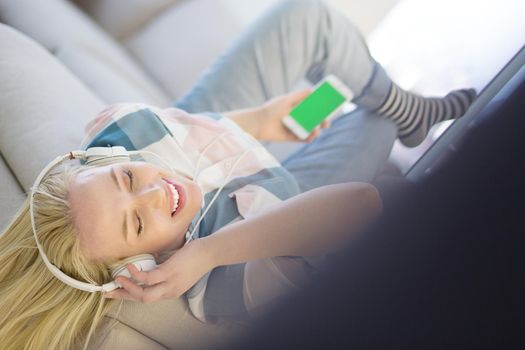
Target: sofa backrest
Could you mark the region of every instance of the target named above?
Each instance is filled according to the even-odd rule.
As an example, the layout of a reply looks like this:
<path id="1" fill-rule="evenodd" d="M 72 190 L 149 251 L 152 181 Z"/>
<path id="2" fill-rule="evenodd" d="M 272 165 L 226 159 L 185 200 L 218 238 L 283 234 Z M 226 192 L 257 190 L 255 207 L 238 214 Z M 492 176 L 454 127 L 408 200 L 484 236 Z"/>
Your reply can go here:
<path id="1" fill-rule="evenodd" d="M 83 127 L 105 104 L 87 88 L 81 81 L 76 78 L 44 48 L 13 28 L 0 24 L 0 99 L 0 152 L 2 156 L 2 182 L 2 196 L 13 196 L 15 203 L 2 200 L 5 205 L 18 207 L 21 202 L 20 195 L 27 191 L 42 168 L 56 156 L 78 148 L 83 135 Z"/>
<path id="2" fill-rule="evenodd" d="M 55 55 L 103 101 L 109 103 L 127 101 L 139 101 L 159 105 L 167 105 L 171 99 L 146 72 L 143 67 L 127 53 L 125 49 L 109 35 L 96 23 L 70 2 L 65 0 L 41 0 L 37 1 L 25 0 L 12 1 L 8 0 L 0 0 L 0 22 L 4 23 L 19 30 L 38 42 L 50 52 Z"/>
<path id="3" fill-rule="evenodd" d="M 174 100 L 186 93 L 205 70 L 241 33 L 243 28 L 275 0 L 250 0 L 250 16 L 244 11 L 242 15 L 235 10 L 240 6 L 246 6 L 246 0 L 134 0 L 130 1 L 112 0 L 73 0 L 76 4 L 127 50 L 131 56 L 144 67 L 151 76 L 167 93 Z"/>

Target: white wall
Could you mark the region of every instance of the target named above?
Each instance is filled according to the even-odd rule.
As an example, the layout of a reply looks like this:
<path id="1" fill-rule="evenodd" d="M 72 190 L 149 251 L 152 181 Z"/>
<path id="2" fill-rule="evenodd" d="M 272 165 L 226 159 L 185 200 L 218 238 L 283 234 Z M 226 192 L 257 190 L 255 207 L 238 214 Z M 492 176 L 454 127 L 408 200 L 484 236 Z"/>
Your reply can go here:
<path id="1" fill-rule="evenodd" d="M 353 23 L 359 28 L 366 37 L 371 33 L 376 26 L 399 1 L 400 0 L 327 0 L 352 19 Z"/>

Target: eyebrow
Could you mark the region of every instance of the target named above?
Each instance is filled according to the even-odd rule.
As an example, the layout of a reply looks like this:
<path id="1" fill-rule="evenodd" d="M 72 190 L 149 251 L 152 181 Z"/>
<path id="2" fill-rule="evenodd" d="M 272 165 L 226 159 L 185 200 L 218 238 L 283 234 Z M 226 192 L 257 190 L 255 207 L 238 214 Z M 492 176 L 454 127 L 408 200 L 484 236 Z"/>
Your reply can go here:
<path id="1" fill-rule="evenodd" d="M 110 174 L 115 184 L 115 185 L 119 191 L 122 191 L 118 181 L 114 167 L 111 167 Z M 125 240 L 126 242 L 127 240 L 127 234 L 128 230 L 127 225 L 127 217 L 125 213 L 122 228 L 123 236 Z"/>

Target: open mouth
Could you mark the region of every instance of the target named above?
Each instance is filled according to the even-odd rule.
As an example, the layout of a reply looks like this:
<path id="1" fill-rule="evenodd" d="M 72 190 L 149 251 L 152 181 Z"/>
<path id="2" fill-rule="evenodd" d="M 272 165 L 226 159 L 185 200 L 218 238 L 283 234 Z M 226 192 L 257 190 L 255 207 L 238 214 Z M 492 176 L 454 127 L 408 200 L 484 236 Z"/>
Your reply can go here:
<path id="1" fill-rule="evenodd" d="M 170 213 L 171 217 L 173 217 L 182 209 L 184 201 L 183 196 L 183 190 L 181 186 L 167 179 L 163 178 L 167 185 L 167 191 L 169 199 Z"/>

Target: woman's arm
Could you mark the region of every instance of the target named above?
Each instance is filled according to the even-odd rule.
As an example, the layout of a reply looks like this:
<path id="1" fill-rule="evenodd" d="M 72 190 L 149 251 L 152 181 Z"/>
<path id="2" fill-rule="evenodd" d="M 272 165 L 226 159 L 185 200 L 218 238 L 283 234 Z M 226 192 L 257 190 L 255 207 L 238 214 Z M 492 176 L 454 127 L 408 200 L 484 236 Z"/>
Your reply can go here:
<path id="1" fill-rule="evenodd" d="M 244 130 L 255 138 L 260 140 L 259 131 L 259 121 L 262 117 L 263 110 L 262 107 L 255 107 L 239 110 L 237 110 L 221 113 L 224 116 L 232 120 Z"/>
<path id="2" fill-rule="evenodd" d="M 314 256 L 333 252 L 342 247 L 358 232 L 380 213 L 382 206 L 381 200 L 375 187 L 361 182 L 325 186 L 303 193 L 276 205 L 261 213 L 222 228 L 210 236 L 192 241 L 177 251 L 156 269 L 147 272 L 139 271 L 131 264 L 127 265 L 133 279 L 146 285 L 142 287 L 125 277 L 120 276 L 115 279 L 124 287 L 105 296 L 144 302 L 149 302 L 178 297 L 188 290 L 205 274 L 217 266 L 234 264 L 277 256 Z"/>
<path id="3" fill-rule="evenodd" d="M 310 93 L 310 89 L 306 89 L 297 92 L 293 92 L 289 94 L 278 96 L 258 107 L 244 109 L 221 113 L 223 115 L 231 119 L 235 122 L 246 132 L 250 134 L 258 140 L 265 141 L 302 141 L 294 134 L 287 129 L 282 122 L 282 119 L 287 116 L 294 107 Z M 329 121 L 325 121 L 312 132 L 306 140 L 306 142 L 310 142 L 320 135 L 320 130 L 329 127 Z"/>
<path id="4" fill-rule="evenodd" d="M 382 207 L 381 201 L 377 190 L 371 185 L 363 183 L 349 183 L 325 186 L 307 192 L 285 201 L 257 215 L 222 228 L 213 234 L 199 240 L 208 257 L 212 267 L 227 265 L 277 256 L 313 256 L 326 254 L 338 250 L 352 238 L 354 234 L 362 229 L 374 218 L 378 215 Z"/>

